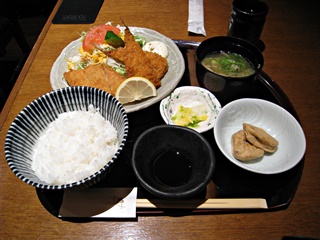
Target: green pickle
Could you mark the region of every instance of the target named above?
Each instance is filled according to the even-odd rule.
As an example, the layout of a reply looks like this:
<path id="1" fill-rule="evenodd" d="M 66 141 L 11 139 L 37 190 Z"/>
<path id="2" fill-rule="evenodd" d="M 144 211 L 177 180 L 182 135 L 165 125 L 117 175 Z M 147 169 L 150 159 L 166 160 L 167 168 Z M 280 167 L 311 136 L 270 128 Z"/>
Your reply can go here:
<path id="1" fill-rule="evenodd" d="M 112 31 L 107 31 L 105 38 L 105 42 L 110 45 L 116 48 L 120 47 L 124 47 L 124 41 Z"/>
<path id="2" fill-rule="evenodd" d="M 199 126 L 199 123 L 206 120 L 208 116 L 206 114 L 202 115 L 200 115 L 193 111 L 192 108 L 185 107 L 181 105 L 180 104 L 178 112 L 172 117 L 172 119 L 176 125 L 187 127 L 195 128 Z"/>

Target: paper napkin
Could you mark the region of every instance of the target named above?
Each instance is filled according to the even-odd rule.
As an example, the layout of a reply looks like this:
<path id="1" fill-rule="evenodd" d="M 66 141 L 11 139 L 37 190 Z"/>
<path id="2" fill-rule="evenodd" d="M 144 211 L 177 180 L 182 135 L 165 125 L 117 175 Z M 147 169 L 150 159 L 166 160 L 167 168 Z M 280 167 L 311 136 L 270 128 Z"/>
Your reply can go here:
<path id="1" fill-rule="evenodd" d="M 206 36 L 206 32 L 204 26 L 204 7 L 203 0 L 189 0 L 189 7 L 188 26 L 188 31 L 197 34 L 201 34 L 205 36 Z"/>
<path id="2" fill-rule="evenodd" d="M 103 218 L 136 218 L 136 210 L 137 188 L 90 188 L 83 190 L 77 190 L 69 189 L 65 190 L 61 207 L 60 206 L 59 217 L 70 217 Z"/>

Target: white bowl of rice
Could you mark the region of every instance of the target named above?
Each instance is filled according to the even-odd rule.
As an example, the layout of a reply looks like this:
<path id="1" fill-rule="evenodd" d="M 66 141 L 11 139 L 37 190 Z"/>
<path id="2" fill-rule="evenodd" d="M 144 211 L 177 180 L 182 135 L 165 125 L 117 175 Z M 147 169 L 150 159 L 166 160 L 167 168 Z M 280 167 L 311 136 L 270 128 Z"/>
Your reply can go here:
<path id="1" fill-rule="evenodd" d="M 23 181 L 38 188 L 47 189 L 86 188 L 95 184 L 105 177 L 111 169 L 125 144 L 128 133 L 128 120 L 126 112 L 120 103 L 111 95 L 99 89 L 88 87 L 69 87 L 50 92 L 33 101 L 21 111 L 12 123 L 7 134 L 5 144 L 5 154 L 7 162 L 12 171 Z"/>

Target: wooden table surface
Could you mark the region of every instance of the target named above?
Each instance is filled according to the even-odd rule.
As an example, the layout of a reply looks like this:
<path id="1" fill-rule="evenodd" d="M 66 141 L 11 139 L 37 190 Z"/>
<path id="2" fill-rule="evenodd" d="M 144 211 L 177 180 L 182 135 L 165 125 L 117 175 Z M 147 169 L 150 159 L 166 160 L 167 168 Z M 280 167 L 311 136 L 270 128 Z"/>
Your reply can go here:
<path id="1" fill-rule="evenodd" d="M 320 66 L 318 58 L 320 54 L 319 39 L 320 20 L 318 15 L 320 4 L 317 0 L 294 1 L 288 0 L 268 0 L 270 9 L 261 39 L 265 42 L 266 48 L 263 53 L 265 60 L 264 70 L 284 91 L 290 99 L 298 114 L 307 139 L 307 146 L 304 169 L 301 181 L 293 200 L 287 209 L 273 212 L 198 215 L 194 216 L 190 215 L 180 217 L 160 216 L 140 216 L 134 221 L 98 221 L 83 223 L 75 223 L 64 221 L 53 216 L 42 206 L 38 199 L 34 188 L 18 179 L 11 171 L 6 163 L 3 149 L 0 156 L 0 238 L 7 239 L 155 239 L 280 239 L 284 236 L 299 236 L 320 238 L 320 180 L 319 176 L 320 164 L 318 153 L 320 149 L 320 113 L 319 109 L 320 75 Z M 111 21 L 115 24 L 121 23 L 120 16 L 128 25 L 153 29 L 173 39 L 200 41 L 213 36 L 226 35 L 232 0 L 205 0 L 205 26 L 207 37 L 188 34 L 187 28 L 188 14 L 188 1 L 184 0 L 169 1 L 163 0 L 154 1 L 148 0 L 134 2 L 127 0 L 105 0 L 98 16 L 94 24 L 52 25 L 51 20 L 61 1 L 58 4 L 43 30 L 1 114 L 0 123 L 1 129 L 0 148 L 4 149 L 4 143 L 7 130 L 15 117 L 27 104 L 41 95 L 52 90 L 49 80 L 50 70 L 55 60 L 66 45 L 79 37 L 79 33 L 95 25 Z"/>

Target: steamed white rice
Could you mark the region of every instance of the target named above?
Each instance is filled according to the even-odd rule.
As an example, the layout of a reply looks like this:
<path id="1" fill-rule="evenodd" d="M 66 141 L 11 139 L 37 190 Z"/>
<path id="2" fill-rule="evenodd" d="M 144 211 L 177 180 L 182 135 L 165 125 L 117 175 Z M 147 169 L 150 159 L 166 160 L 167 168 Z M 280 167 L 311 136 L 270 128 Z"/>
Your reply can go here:
<path id="1" fill-rule="evenodd" d="M 91 175 L 96 172 L 109 162 L 119 147 L 119 143 L 116 130 L 109 121 L 105 120 L 99 112 L 91 105 L 88 111 L 78 111 L 68 112 L 60 114 L 54 122 L 50 123 L 48 127 L 42 134 L 36 143 L 33 150 L 32 157 L 32 168 L 41 180 L 54 185 L 61 185 L 78 181 Z"/>

